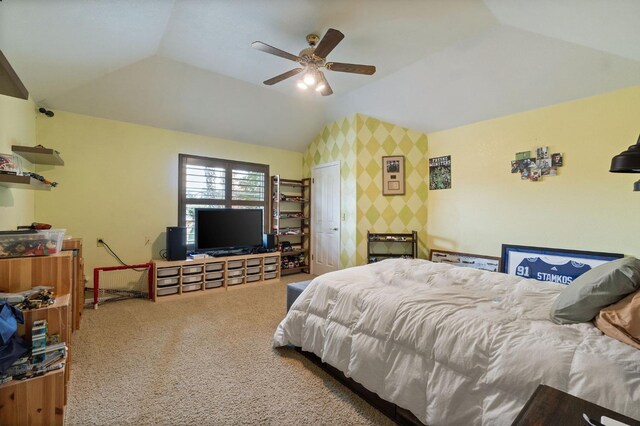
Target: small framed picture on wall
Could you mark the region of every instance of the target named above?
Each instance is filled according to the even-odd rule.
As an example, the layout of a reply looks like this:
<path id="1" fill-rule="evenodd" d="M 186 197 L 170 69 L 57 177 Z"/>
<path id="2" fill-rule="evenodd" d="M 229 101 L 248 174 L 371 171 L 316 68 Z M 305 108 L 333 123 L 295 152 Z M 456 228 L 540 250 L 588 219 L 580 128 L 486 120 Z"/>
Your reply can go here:
<path id="1" fill-rule="evenodd" d="M 405 183 L 404 156 L 384 156 L 382 159 L 382 181 L 383 195 L 403 195 L 405 192 Z"/>

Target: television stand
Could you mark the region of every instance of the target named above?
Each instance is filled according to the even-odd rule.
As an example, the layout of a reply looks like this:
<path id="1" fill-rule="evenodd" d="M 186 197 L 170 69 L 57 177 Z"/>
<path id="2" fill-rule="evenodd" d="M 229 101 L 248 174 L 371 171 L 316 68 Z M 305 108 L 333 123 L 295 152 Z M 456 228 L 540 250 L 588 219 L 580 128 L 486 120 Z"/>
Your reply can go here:
<path id="1" fill-rule="evenodd" d="M 201 258 L 182 261 L 168 261 L 154 260 L 153 274 L 154 278 L 154 288 L 153 297 L 154 301 L 167 300 L 183 297 L 187 295 L 200 295 L 218 289 L 225 289 L 230 286 L 251 284 L 264 281 L 279 280 L 281 259 L 280 252 L 269 252 L 271 253 L 248 254 L 238 254 L 234 256 L 214 257 Z M 222 256 L 220 252 L 212 252 L 218 256 Z"/>

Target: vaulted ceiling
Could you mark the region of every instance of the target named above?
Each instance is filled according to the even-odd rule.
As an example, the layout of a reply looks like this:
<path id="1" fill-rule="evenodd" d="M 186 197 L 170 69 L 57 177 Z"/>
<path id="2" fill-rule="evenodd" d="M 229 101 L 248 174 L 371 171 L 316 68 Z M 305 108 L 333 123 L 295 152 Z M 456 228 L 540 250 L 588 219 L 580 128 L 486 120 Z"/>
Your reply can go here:
<path id="1" fill-rule="evenodd" d="M 6 0 L 0 3 L 0 46 L 37 103 L 48 108 L 299 151 L 303 150 L 327 121 L 359 112 L 421 131 L 436 131 L 640 84 L 640 0 L 347 0 L 239 0 Z M 326 71 L 335 95 L 327 97 L 297 90 L 294 77 L 271 87 L 261 82 L 295 67 L 294 63 L 250 48 L 251 42 L 258 40 L 295 54 L 307 46 L 305 36 L 310 33 L 324 34 L 328 28 L 337 28 L 347 36 L 328 56 L 332 61 L 371 64 L 378 68 L 373 77 Z"/>

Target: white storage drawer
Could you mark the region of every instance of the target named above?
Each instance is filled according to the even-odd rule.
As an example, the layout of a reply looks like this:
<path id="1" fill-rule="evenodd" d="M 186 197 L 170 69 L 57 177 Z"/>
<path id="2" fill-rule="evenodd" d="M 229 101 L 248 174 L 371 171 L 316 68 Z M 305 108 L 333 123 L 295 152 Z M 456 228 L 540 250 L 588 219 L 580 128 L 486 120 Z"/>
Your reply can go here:
<path id="1" fill-rule="evenodd" d="M 233 285 L 242 284 L 244 280 L 243 276 L 238 278 L 233 278 L 227 279 L 227 285 Z"/>
<path id="2" fill-rule="evenodd" d="M 246 278 L 247 282 L 252 282 L 259 281 L 260 279 L 260 274 L 257 274 L 253 275 L 248 275 Z"/>
<path id="3" fill-rule="evenodd" d="M 200 290 L 202 285 L 201 283 L 196 283 L 198 284 L 187 284 L 182 286 L 182 292 L 188 292 L 198 290 Z"/>
<path id="4" fill-rule="evenodd" d="M 264 263 L 265 265 L 270 264 L 277 264 L 278 260 L 278 259 L 277 255 L 276 257 L 265 257 L 264 259 Z"/>
<path id="5" fill-rule="evenodd" d="M 208 288 L 206 289 L 221 287 L 223 284 L 223 280 L 221 279 L 218 280 L 208 281 L 205 282 L 205 288 Z"/>
<path id="6" fill-rule="evenodd" d="M 221 262 L 219 263 L 208 263 L 205 268 L 206 272 L 222 271 L 224 264 Z"/>
<path id="7" fill-rule="evenodd" d="M 182 275 L 197 274 L 202 273 L 203 269 L 203 265 L 195 265 L 191 266 L 183 266 L 182 271 Z"/>
<path id="8" fill-rule="evenodd" d="M 277 274 L 276 272 L 269 272 L 264 274 L 264 280 L 267 280 L 276 278 Z"/>
<path id="9" fill-rule="evenodd" d="M 255 266 L 253 267 L 248 267 L 247 270 L 247 275 L 254 274 L 259 274 L 261 270 L 261 267 L 259 266 Z"/>
<path id="10" fill-rule="evenodd" d="M 244 274 L 244 269 L 238 269 L 234 270 L 229 270 L 227 273 L 228 278 L 237 277 L 242 277 Z"/>
<path id="11" fill-rule="evenodd" d="M 183 276 L 182 279 L 182 284 L 188 284 L 202 281 L 202 274 L 198 274 L 200 275 L 195 275 Z"/>
<path id="12" fill-rule="evenodd" d="M 248 259 L 247 262 L 247 266 L 260 266 L 261 263 L 260 258 L 256 258 L 254 259 Z"/>
<path id="13" fill-rule="evenodd" d="M 170 267 L 168 268 L 158 268 L 157 273 L 157 277 L 168 277 L 175 276 L 179 275 L 180 269 L 180 267 Z"/>
<path id="14" fill-rule="evenodd" d="M 223 277 L 223 273 L 221 271 L 219 272 L 210 272 L 205 275 L 205 279 L 208 281 L 213 280 L 217 280 L 222 278 Z"/>
<path id="15" fill-rule="evenodd" d="M 179 281 L 179 277 L 170 277 L 168 278 L 158 278 L 157 283 L 158 287 L 164 287 L 173 285 L 177 285 Z"/>
<path id="16" fill-rule="evenodd" d="M 157 296 L 164 296 L 173 294 L 177 294 L 179 290 L 178 286 L 173 286 L 175 287 L 170 287 L 158 288 L 157 291 Z"/>
<path id="17" fill-rule="evenodd" d="M 232 269 L 243 268 L 244 266 L 244 260 L 239 260 L 235 261 L 229 261 L 227 264 L 227 269 Z"/>
<path id="18" fill-rule="evenodd" d="M 265 273 L 268 272 L 276 271 L 277 269 L 277 264 L 272 264 L 274 265 L 265 265 L 264 268 Z"/>

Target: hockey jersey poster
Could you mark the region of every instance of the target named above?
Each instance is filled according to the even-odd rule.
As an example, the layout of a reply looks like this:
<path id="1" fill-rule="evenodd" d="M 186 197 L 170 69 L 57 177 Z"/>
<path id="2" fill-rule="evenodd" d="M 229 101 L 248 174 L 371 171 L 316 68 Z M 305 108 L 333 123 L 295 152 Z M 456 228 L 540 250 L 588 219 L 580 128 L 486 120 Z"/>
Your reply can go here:
<path id="1" fill-rule="evenodd" d="M 568 285 L 572 283 L 579 276 L 595 267 L 612 260 L 623 257 L 622 254 L 563 250 L 558 249 L 503 245 L 502 254 L 502 272 L 522 277 Z"/>
<path id="2" fill-rule="evenodd" d="M 447 156 L 443 156 L 429 159 L 429 190 L 447 189 L 451 189 L 451 155 Z"/>

